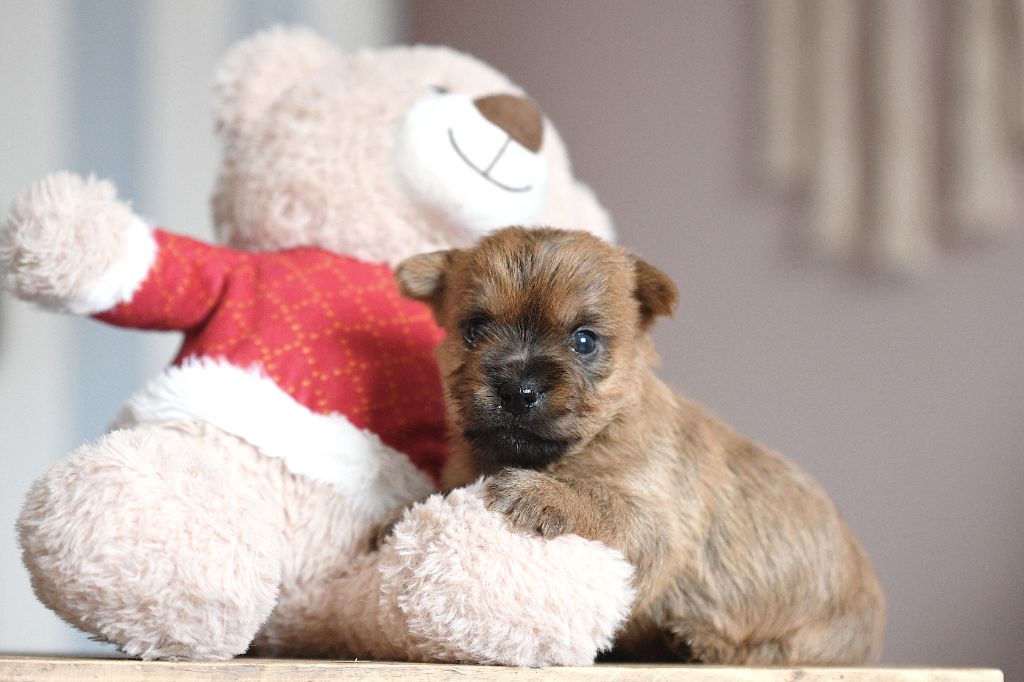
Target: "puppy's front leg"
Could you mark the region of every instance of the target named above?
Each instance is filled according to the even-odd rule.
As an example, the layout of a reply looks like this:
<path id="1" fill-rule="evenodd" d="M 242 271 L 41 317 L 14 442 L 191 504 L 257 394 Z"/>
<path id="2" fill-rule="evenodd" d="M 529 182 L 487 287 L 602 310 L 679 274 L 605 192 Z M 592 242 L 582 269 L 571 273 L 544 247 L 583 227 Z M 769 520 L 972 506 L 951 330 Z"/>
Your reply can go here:
<path id="1" fill-rule="evenodd" d="M 610 509 L 616 507 L 610 500 L 600 501 L 601 496 L 556 478 L 548 473 L 526 469 L 504 469 L 490 479 L 486 492 L 486 502 L 489 509 L 504 514 L 516 525 L 534 530 L 547 538 L 572 533 L 591 539 L 612 543 L 619 538 Z"/>

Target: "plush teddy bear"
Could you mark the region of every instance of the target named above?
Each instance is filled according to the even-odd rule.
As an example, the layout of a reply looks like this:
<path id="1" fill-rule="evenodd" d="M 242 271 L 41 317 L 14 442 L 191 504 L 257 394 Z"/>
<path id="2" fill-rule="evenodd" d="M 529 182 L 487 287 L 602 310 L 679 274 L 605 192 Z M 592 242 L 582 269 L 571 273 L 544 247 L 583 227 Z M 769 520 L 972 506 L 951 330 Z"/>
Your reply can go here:
<path id="1" fill-rule="evenodd" d="M 47 307 L 127 327 L 182 331 L 185 339 L 175 362 L 130 399 L 108 434 L 54 466 L 31 489 L 18 524 L 25 565 L 39 599 L 72 625 L 142 658 L 223 659 L 248 651 L 289 656 L 329 655 L 541 665 L 587 663 L 610 639 L 630 608 L 630 568 L 616 551 L 574 536 L 547 541 L 516 530 L 482 506 L 480 484 L 416 506 L 379 553 L 367 550 L 367 535 L 390 511 L 430 494 L 445 453 L 442 397 L 431 351 L 442 335 L 423 306 L 398 296 L 391 266 L 417 252 L 463 246 L 490 229 L 512 223 L 579 226 L 610 238 L 611 223 L 588 189 L 574 179 L 562 141 L 537 107 L 500 73 L 473 58 L 442 47 L 402 47 L 343 55 L 308 30 L 276 28 L 241 43 L 228 54 L 215 79 L 216 121 L 225 149 L 212 206 L 220 245 L 207 244 L 153 227 L 132 212 L 110 183 L 60 172 L 39 182 L 16 200 L 0 232 L 0 269 L 11 292 Z"/>

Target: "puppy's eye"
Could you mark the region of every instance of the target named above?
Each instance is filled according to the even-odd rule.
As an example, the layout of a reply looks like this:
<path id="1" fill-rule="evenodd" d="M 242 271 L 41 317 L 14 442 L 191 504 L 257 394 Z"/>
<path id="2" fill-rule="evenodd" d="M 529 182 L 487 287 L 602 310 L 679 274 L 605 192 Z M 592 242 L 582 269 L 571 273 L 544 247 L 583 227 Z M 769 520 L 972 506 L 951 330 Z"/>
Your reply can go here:
<path id="1" fill-rule="evenodd" d="M 467 320 L 462 324 L 463 338 L 466 343 L 471 345 L 478 341 L 483 336 L 486 319 L 482 317 L 475 317 Z"/>
<path id="2" fill-rule="evenodd" d="M 597 335 L 592 331 L 588 329 L 579 329 L 573 333 L 571 344 L 571 350 L 580 355 L 591 355 L 597 348 Z"/>
<path id="3" fill-rule="evenodd" d="M 430 90 L 437 94 L 442 95 L 449 94 L 450 90 L 444 86 L 433 84 L 428 86 Z"/>

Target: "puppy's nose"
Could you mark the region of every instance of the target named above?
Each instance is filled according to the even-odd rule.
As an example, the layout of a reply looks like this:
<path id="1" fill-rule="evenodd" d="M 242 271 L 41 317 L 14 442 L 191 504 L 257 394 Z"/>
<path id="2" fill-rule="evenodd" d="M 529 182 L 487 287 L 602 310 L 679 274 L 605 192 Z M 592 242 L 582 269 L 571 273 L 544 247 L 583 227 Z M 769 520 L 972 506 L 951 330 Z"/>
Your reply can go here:
<path id="1" fill-rule="evenodd" d="M 523 414 L 537 404 L 539 397 L 536 381 L 531 378 L 508 381 L 500 386 L 498 391 L 503 409 L 512 414 L 518 416 Z"/>
<path id="2" fill-rule="evenodd" d="M 505 94 L 482 97 L 474 100 L 474 105 L 485 118 L 505 131 L 513 139 L 527 149 L 535 153 L 539 151 L 543 140 L 543 119 L 539 110 L 528 99 Z"/>

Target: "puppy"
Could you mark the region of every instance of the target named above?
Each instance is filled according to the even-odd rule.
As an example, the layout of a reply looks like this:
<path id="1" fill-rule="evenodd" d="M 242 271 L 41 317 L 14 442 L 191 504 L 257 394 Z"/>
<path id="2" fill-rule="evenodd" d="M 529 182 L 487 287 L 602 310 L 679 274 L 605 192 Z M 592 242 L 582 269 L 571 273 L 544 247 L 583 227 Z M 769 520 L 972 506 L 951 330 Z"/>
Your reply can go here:
<path id="1" fill-rule="evenodd" d="M 489 476 L 488 505 L 515 523 L 549 537 L 571 532 L 621 550 L 635 567 L 636 603 L 612 653 L 615 657 L 731 664 L 859 664 L 877 660 L 883 640 L 884 598 L 864 552 L 819 485 L 789 461 L 744 438 L 657 379 L 650 368 L 657 359 L 648 333 L 656 317 L 674 312 L 677 288 L 661 271 L 622 250 L 585 233 L 552 229 L 507 228 L 482 240 L 475 248 L 418 255 L 401 263 L 395 275 L 404 294 L 428 304 L 448 334 L 437 351 L 451 428 L 452 454 L 442 478 L 446 489 L 467 484 L 483 474 Z"/>

